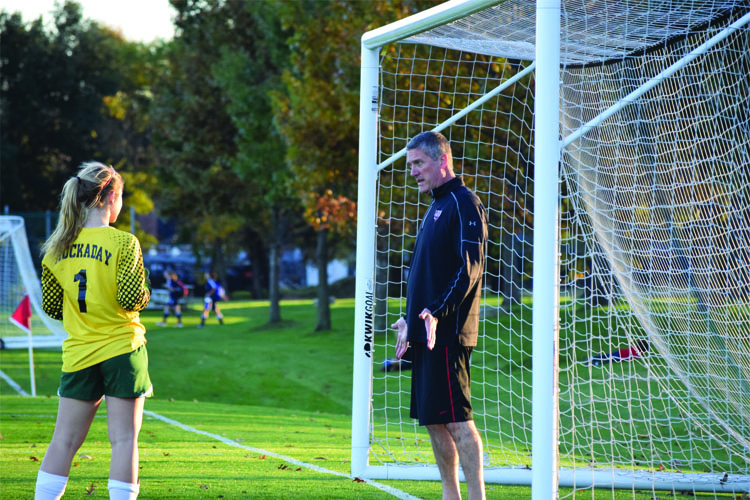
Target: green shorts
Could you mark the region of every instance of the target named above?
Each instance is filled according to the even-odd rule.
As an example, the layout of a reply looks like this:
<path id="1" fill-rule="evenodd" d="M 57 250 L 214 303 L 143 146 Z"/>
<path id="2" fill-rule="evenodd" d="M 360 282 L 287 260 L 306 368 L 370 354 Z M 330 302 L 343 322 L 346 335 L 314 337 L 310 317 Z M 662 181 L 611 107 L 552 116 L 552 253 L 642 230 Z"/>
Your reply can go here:
<path id="1" fill-rule="evenodd" d="M 99 400 L 103 395 L 112 397 L 127 398 L 149 397 L 153 394 L 153 390 L 148 371 L 148 355 L 145 344 L 134 351 L 116 356 L 98 364 L 73 372 L 63 372 L 57 396 L 81 400 Z"/>

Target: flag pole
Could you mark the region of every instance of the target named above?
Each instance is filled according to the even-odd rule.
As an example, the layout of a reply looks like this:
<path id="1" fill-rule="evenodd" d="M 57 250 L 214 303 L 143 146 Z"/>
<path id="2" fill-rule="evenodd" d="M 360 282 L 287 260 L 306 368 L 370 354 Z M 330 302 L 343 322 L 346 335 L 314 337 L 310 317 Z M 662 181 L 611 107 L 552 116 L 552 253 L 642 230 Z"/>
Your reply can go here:
<path id="1" fill-rule="evenodd" d="M 32 397 L 36 397 L 35 371 L 34 366 L 33 353 L 32 338 L 31 327 L 28 330 L 28 341 L 29 359 L 29 363 L 31 386 L 31 393 Z"/>
<path id="2" fill-rule="evenodd" d="M 13 314 L 9 319 L 11 323 L 26 331 L 28 336 L 29 364 L 32 396 L 35 397 L 36 393 L 35 374 L 33 356 L 33 349 L 31 327 L 31 307 L 29 295 L 28 294 L 23 297 L 21 302 Z"/>

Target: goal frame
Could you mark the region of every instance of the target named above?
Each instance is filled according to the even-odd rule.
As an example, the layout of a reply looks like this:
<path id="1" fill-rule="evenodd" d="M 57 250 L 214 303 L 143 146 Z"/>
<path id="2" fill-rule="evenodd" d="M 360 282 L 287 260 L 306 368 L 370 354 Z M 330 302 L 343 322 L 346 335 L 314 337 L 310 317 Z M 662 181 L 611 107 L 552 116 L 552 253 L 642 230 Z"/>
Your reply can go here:
<path id="1" fill-rule="evenodd" d="M 17 216 L 0 216 L 0 224 L 4 227 L 9 227 L 8 236 L 11 242 L 19 270 L 21 280 L 30 300 L 32 311 L 32 317 L 37 317 L 52 334 L 48 335 L 36 335 L 32 332 L 34 348 L 60 348 L 67 335 L 61 322 L 50 318 L 44 311 L 42 307 L 42 299 L 41 284 L 33 263 L 26 235 L 24 218 Z M 26 349 L 30 347 L 29 336 L 7 337 L 3 338 L 3 348 L 8 349 Z"/>
<path id="2" fill-rule="evenodd" d="M 706 42 L 613 106 L 566 137 L 560 137 L 560 31 L 561 0 L 538 0 L 536 5 L 535 112 L 534 130 L 535 138 L 535 231 L 533 265 L 532 363 L 535 368 L 532 373 L 532 469 L 485 469 L 486 482 L 531 485 L 533 499 L 554 498 L 559 486 L 589 486 L 662 489 L 649 474 L 632 471 L 560 471 L 558 463 L 558 396 L 559 282 L 558 263 L 559 241 L 558 198 L 559 166 L 564 148 L 619 110 L 725 38 L 733 28 L 748 24 L 750 13 Z M 377 163 L 377 150 L 379 83 L 379 51 L 383 46 L 451 22 L 502 2 L 502 0 L 453 0 L 439 6 L 367 33 L 361 39 L 361 58 L 358 213 L 352 423 L 351 475 L 355 477 L 379 479 L 441 479 L 436 466 L 370 465 L 368 461 L 370 446 L 373 354 L 376 229 L 376 194 L 374 189 L 379 171 L 405 155 L 405 150 L 395 154 L 381 164 Z M 681 474 L 665 475 L 664 489 L 673 489 Z M 736 489 L 711 486 L 708 492 L 736 491 Z M 451 124 L 450 120 L 435 129 L 439 131 Z M 701 491 L 700 486 L 691 483 L 692 491 Z"/>

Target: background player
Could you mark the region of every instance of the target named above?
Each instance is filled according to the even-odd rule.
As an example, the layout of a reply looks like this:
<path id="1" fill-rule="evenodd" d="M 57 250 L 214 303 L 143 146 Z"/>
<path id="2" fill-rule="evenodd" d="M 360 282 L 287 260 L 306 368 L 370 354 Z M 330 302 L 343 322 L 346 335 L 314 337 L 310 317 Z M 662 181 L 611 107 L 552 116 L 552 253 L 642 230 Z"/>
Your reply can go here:
<path id="1" fill-rule="evenodd" d="M 181 309 L 181 302 L 186 294 L 186 287 L 179 279 L 178 274 L 174 271 L 169 270 L 164 273 L 166 279 L 165 286 L 169 293 L 169 298 L 167 303 L 164 308 L 163 319 L 161 322 L 155 323 L 159 326 L 166 326 L 170 310 L 173 310 L 177 320 L 176 327 L 180 328 L 183 327 Z"/>
<path id="2" fill-rule="evenodd" d="M 205 322 L 212 310 L 214 311 L 219 322 L 219 323 L 223 325 L 223 317 L 217 303 L 222 300 L 226 300 L 226 294 L 218 279 L 217 274 L 215 273 L 205 272 L 206 282 L 206 293 L 204 299 L 204 308 L 201 319 L 201 324 L 197 327 L 201 328 L 205 326 Z"/>

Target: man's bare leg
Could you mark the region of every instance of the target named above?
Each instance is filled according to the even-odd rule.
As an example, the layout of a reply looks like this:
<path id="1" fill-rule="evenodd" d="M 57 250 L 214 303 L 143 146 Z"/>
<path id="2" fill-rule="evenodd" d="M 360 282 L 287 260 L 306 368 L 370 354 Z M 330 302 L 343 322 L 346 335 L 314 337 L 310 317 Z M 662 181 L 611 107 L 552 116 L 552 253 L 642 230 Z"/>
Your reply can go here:
<path id="1" fill-rule="evenodd" d="M 467 421 L 465 422 L 459 422 L 449 423 L 445 426 L 451 437 L 460 458 L 460 462 L 466 481 L 468 488 L 468 496 L 469 500 L 485 500 L 485 489 L 483 473 L 483 447 L 481 438 L 473 421 Z"/>
<path id="2" fill-rule="evenodd" d="M 426 426 L 430 436 L 434 455 L 440 472 L 443 493 L 442 500 L 461 500 L 461 496 L 459 486 L 459 477 L 458 472 L 459 456 L 454 439 L 446 427 L 446 425 L 440 424 Z"/>

